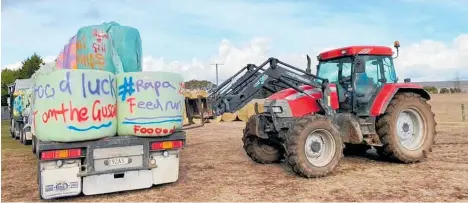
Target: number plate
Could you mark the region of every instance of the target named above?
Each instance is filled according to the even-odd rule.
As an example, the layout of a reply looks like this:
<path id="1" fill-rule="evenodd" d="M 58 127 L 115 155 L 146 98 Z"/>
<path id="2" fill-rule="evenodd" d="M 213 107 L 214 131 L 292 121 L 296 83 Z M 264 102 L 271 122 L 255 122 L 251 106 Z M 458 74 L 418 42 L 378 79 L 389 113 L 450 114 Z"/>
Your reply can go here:
<path id="1" fill-rule="evenodd" d="M 116 158 L 113 158 L 108 160 L 109 165 L 111 166 L 120 165 L 125 165 L 129 163 L 129 158 L 125 157 L 120 157 Z"/>

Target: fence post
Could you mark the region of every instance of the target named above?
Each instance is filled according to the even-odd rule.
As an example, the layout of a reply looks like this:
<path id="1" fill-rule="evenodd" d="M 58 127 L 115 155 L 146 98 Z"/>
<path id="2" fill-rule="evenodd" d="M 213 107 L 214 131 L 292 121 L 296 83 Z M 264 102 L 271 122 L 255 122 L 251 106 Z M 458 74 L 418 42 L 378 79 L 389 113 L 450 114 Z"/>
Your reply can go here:
<path id="1" fill-rule="evenodd" d="M 464 123 L 465 121 L 465 113 L 464 104 L 461 104 L 462 115 L 462 119 Z"/>

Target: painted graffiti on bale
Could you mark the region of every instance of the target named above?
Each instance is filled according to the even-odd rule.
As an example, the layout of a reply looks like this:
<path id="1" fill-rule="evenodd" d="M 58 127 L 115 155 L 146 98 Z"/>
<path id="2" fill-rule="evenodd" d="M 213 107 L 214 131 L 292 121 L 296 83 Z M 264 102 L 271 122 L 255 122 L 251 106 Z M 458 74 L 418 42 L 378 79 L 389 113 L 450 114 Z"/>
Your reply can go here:
<path id="1" fill-rule="evenodd" d="M 131 134 L 139 136 L 162 136 L 174 133 L 178 129 L 182 128 L 182 114 L 184 106 L 184 96 L 182 95 L 183 81 L 182 76 L 178 74 L 162 72 L 145 72 L 141 73 L 128 73 L 117 75 L 117 86 L 119 91 L 118 96 L 118 119 L 119 125 L 118 130 L 118 134 L 126 135 Z"/>
<path id="2" fill-rule="evenodd" d="M 83 70 L 76 70 L 72 71 L 66 70 L 59 70 L 46 75 L 40 76 L 33 90 L 35 101 L 33 116 L 33 125 L 39 137 L 41 129 L 46 130 L 47 128 L 49 134 L 55 134 L 50 132 L 55 132 L 64 136 L 73 136 L 70 132 L 77 133 L 76 136 L 95 138 L 115 135 L 116 131 L 116 121 L 117 111 L 115 81 L 115 76 L 111 73 L 103 71 Z M 39 121 L 42 124 L 38 125 Z M 95 132 L 90 134 L 91 131 Z M 67 131 L 62 130 L 67 129 Z"/>

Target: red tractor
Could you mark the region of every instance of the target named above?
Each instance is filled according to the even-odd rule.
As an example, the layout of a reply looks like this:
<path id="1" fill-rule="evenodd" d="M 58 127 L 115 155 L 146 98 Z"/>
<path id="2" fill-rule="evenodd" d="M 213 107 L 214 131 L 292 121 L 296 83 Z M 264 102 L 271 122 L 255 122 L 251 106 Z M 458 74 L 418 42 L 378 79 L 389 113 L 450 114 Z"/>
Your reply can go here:
<path id="1" fill-rule="evenodd" d="M 215 100 L 213 107 L 217 116 L 225 112 L 234 112 L 249 102 L 262 88 L 272 93 L 264 103 L 265 112 L 252 116 L 247 123 L 243 137 L 244 149 L 249 157 L 259 163 L 274 163 L 285 159 L 297 174 L 306 177 L 324 177 L 335 170 L 344 153 L 361 153 L 374 146 L 380 156 L 395 159 L 405 163 L 421 162 L 433 148 L 436 122 L 430 106 L 427 102 L 431 97 L 421 86 L 410 83 L 410 79 L 405 79 L 403 83 L 398 83 L 393 62 L 393 52 L 390 47 L 376 46 L 351 46 L 328 51 L 318 54 L 317 74 L 311 74 L 309 57 L 306 71 L 300 69 L 274 58 L 270 58 L 260 66 L 250 64 L 219 86 L 212 96 Z M 232 85 L 235 77 L 241 74 L 245 70 L 245 74 Z M 399 44 L 396 40 L 395 45 L 398 54 Z M 263 68 L 269 63 L 269 68 Z"/>

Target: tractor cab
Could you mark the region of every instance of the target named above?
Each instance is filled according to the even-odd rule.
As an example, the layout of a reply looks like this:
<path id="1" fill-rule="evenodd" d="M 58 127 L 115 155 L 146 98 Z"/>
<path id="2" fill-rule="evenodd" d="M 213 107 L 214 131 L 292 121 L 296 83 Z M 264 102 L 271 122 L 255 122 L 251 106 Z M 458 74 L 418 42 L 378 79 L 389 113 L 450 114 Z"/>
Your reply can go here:
<path id="1" fill-rule="evenodd" d="M 318 55 L 317 76 L 319 77 L 326 78 L 332 83 L 336 84 L 337 88 L 339 103 L 339 112 L 353 112 L 359 115 L 366 116 L 370 115 L 370 109 L 377 94 L 384 84 L 393 83 L 397 83 L 397 79 L 393 62 L 393 52 L 390 47 L 378 46 L 351 46 L 323 52 Z M 395 48 L 399 49 L 399 44 L 396 40 Z"/>

